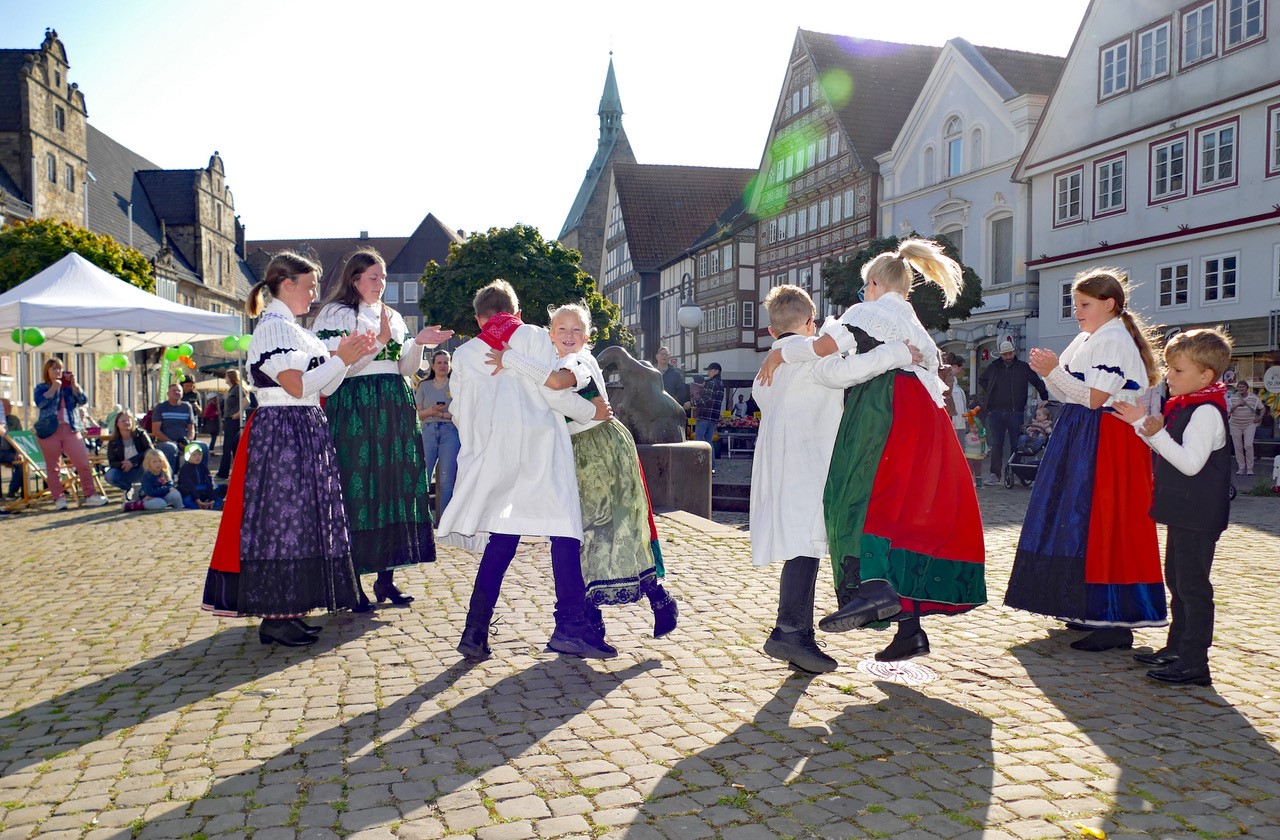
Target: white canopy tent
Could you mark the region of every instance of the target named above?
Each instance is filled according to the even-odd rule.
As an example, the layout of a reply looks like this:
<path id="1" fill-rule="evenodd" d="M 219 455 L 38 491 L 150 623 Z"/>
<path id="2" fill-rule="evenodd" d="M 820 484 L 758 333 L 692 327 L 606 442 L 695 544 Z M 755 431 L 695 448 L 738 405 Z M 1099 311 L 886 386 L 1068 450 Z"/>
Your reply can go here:
<path id="1" fill-rule="evenodd" d="M 0 296 L 0 348 L 27 350 L 36 348 L 14 344 L 11 334 L 14 328 L 40 328 L 47 340 L 38 348 L 42 352 L 119 353 L 225 337 L 242 331 L 238 315 L 214 313 L 171 302 L 136 287 L 103 270 L 74 252 Z"/>

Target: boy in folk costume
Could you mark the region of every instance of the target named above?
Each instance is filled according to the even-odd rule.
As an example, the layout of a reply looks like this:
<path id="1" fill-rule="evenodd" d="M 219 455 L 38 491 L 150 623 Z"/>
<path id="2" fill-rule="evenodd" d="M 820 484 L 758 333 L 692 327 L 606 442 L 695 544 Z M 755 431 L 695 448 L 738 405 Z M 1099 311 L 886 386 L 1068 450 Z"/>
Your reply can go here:
<path id="1" fill-rule="evenodd" d="M 558 388 L 571 388 L 575 380 L 569 372 L 554 373 L 558 357 L 546 329 L 521 323 L 515 291 L 501 279 L 477 291 L 473 304 L 481 334 L 455 351 L 451 379 L 452 409 L 461 444 L 454 495 L 438 526 L 438 539 L 473 550 L 484 549 L 469 606 L 466 624 L 458 650 L 474 662 L 489 657 L 488 631 L 504 575 L 518 548 L 520 535 L 550 537 L 556 600 L 556 629 L 547 647 L 555 652 L 601 659 L 616 655 L 584 617 L 585 589 L 580 563 L 582 525 L 573 453 L 565 416 L 581 421 L 607 418 L 610 412 L 567 390 L 554 390 L 541 383 L 555 383 Z M 487 355 L 508 346 L 517 352 L 506 366 L 513 370 L 496 372 Z M 518 365 L 531 367 L 515 375 Z"/>
<path id="2" fill-rule="evenodd" d="M 822 494 L 843 409 L 844 389 L 897 368 L 920 363 L 921 352 L 905 342 L 889 342 L 865 354 L 835 355 L 822 360 L 783 365 L 768 385 L 756 384 L 753 394 L 763 413 L 753 463 L 750 527 L 753 565 L 761 566 L 783 559 L 777 621 L 763 651 L 804 671 L 820 673 L 836 670 L 838 663 L 819 649 L 814 641 L 814 599 L 819 560 L 828 550 Z M 777 349 L 814 335 L 815 306 L 809 295 L 798 286 L 784 285 L 773 288 L 764 303 Z"/>

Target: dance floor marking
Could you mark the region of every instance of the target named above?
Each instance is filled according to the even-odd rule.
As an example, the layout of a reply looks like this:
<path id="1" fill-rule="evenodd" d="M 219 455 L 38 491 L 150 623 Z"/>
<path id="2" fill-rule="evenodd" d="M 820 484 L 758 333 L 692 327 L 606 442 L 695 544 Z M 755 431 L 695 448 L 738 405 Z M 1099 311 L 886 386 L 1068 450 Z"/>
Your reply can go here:
<path id="1" fill-rule="evenodd" d="M 858 671 L 873 678 L 906 685 L 921 685 L 932 682 L 938 679 L 938 674 L 928 667 L 911 662 L 881 662 L 869 657 L 859 662 L 857 667 Z"/>

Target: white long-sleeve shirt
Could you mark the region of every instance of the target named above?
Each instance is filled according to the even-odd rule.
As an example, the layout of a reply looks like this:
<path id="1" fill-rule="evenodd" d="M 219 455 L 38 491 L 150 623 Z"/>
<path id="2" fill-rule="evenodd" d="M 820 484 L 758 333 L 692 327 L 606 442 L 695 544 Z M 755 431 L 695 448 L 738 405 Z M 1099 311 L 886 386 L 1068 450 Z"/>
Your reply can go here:
<path id="1" fill-rule="evenodd" d="M 1226 445 L 1226 430 L 1220 412 L 1212 405 L 1200 405 L 1195 408 L 1187 426 L 1184 430 L 1182 444 L 1177 443 L 1164 427 L 1154 435 L 1147 437 L 1139 432 L 1139 436 L 1163 458 L 1183 474 L 1189 476 L 1199 473 L 1204 467 L 1211 453 Z M 1135 431 L 1140 428 L 1147 416 L 1134 423 Z"/>

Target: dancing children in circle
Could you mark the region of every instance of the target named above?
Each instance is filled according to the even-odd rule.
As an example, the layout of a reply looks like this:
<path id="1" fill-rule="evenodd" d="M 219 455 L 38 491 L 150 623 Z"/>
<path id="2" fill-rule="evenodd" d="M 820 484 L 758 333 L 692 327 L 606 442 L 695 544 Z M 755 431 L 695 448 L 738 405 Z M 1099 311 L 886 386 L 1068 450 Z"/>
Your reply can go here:
<path id="1" fill-rule="evenodd" d="M 986 602 L 982 521 L 970 471 L 943 403 L 944 385 L 938 375 L 941 355 L 908 300 L 916 273 L 940 288 L 948 305 L 954 302 L 962 283 L 961 267 L 931 240 L 907 239 L 897 251 L 880 254 L 862 269 L 864 302 L 850 307 L 838 321 L 828 319 L 820 338 L 787 344 L 778 355 L 785 361 L 807 361 L 839 352 L 865 352 L 884 343 L 907 341 L 921 351 L 923 363 L 880 375 L 851 389 L 846 399 L 823 496 L 830 552 L 834 566 L 839 609 L 818 623 L 823 631 L 840 632 L 892 617 L 900 623 L 893 641 L 875 656 L 879 661 L 898 661 L 930 653 L 930 642 L 919 621 L 924 615 L 964 613 Z"/>
<path id="2" fill-rule="evenodd" d="M 1228 525 L 1231 460 L 1226 431 L 1228 412 L 1225 385 L 1218 380 L 1231 361 L 1231 339 L 1216 329 L 1195 329 L 1179 333 L 1166 345 L 1164 354 L 1170 396 L 1162 418 L 1150 416 L 1140 407 L 1126 403 L 1114 403 L 1115 413 L 1132 426 L 1156 453 L 1152 518 L 1166 525 L 1165 574 L 1171 597 L 1171 622 L 1165 646 L 1152 653 L 1133 656 L 1141 664 L 1157 666 L 1146 675 L 1158 681 L 1175 684 L 1210 685 L 1212 681 L 1207 659 L 1214 628 L 1214 592 L 1210 576 L 1216 542 Z"/>
<path id="3" fill-rule="evenodd" d="M 205 588 L 203 608 L 221 615 L 254 615 L 264 618 L 259 628 L 260 642 L 299 646 L 313 643 L 320 628 L 302 621 L 309 610 L 357 607 L 357 581 L 350 554 L 348 527 L 337 461 L 320 397 L 334 392 L 350 365 L 375 350 L 375 334 L 365 331 L 343 337 L 332 356 L 321 340 L 297 324 L 297 318 L 306 314 L 317 295 L 319 265 L 288 251 L 273 256 L 261 281 L 251 288 L 245 311 L 252 319 L 261 315 L 248 352 L 248 375 L 260 403 L 243 430 Z M 264 306 L 264 293 L 269 291 L 273 300 Z"/>
<path id="4" fill-rule="evenodd" d="M 458 478 L 453 499 L 441 519 L 437 534 L 442 541 L 483 552 L 470 601 L 465 626 L 458 649 L 469 661 L 480 661 L 490 657 L 489 630 L 505 572 L 518 550 L 520 535 L 549 536 L 556 601 L 556 626 L 547 649 L 588 658 L 609 658 L 617 654 L 587 618 L 580 552 L 583 533 L 573 454 L 565 417 L 582 422 L 610 417 L 609 407 L 589 402 L 570 390 L 575 378 L 567 371 L 554 371 L 558 359 L 547 330 L 520 322 L 516 292 L 506 281 L 496 280 L 475 293 L 473 306 L 481 334 L 456 349 L 451 379 L 452 409 L 461 439 Z M 509 348 L 516 350 L 507 371 L 490 366 L 487 352 Z M 514 372 L 524 363 L 530 367 L 519 376 Z M 565 391 L 546 388 L 549 380 Z"/>
<path id="5" fill-rule="evenodd" d="M 818 647 L 814 638 L 814 602 L 819 559 L 828 553 L 827 535 L 822 496 L 841 417 L 845 389 L 894 369 L 921 363 L 921 352 L 905 342 L 892 341 L 865 353 L 832 356 L 815 362 L 790 363 L 776 370 L 769 385 L 758 384 L 752 393 L 761 408 L 761 423 L 753 458 L 750 513 L 752 563 L 759 567 L 782 559 L 777 621 L 763 652 L 812 674 L 833 671 L 839 664 Z M 769 330 L 779 350 L 814 335 L 816 307 L 806 291 L 792 284 L 773 288 L 763 304 L 769 315 Z"/>
<path id="6" fill-rule="evenodd" d="M 420 369 L 425 348 L 450 338 L 454 333 L 429 326 L 410 338 L 402 316 L 381 300 L 386 286 L 386 267 L 380 255 L 372 249 L 362 249 L 348 256 L 312 328 L 332 351 L 344 336 L 371 330 L 379 339 L 373 352 L 351 365 L 344 380 L 324 404 L 338 459 L 351 533 L 352 559 L 358 573 L 376 572 L 374 598 L 403 606 L 415 600 L 395 588 L 394 568 L 435 560 L 428 482 L 413 394 L 404 379 Z M 369 601 L 357 581 L 362 609 Z"/>
<path id="7" fill-rule="evenodd" d="M 569 421 L 584 531 L 581 558 L 589 617 L 604 636 L 604 623 L 599 606 L 635 603 L 643 596 L 648 598 L 654 615 L 654 638 L 659 638 L 675 630 L 679 608 L 659 580 L 666 575 L 648 496 L 634 440 L 623 424 L 613 417 L 603 420 Z M 589 312 L 581 304 L 567 304 L 550 310 L 550 336 L 560 358 L 559 367 L 575 374 L 574 390 L 585 399 L 608 405 L 605 378 L 588 344 L 592 331 Z M 492 350 L 488 355 L 501 370 L 504 358 L 516 356 L 514 351 Z M 531 367 L 527 362 L 515 369 L 523 371 Z"/>
<path id="8" fill-rule="evenodd" d="M 1142 320 L 1126 308 L 1127 280 L 1118 270 L 1098 268 L 1078 274 L 1071 290 L 1080 331 L 1059 358 L 1044 348 L 1031 351 L 1030 363 L 1056 397 L 1066 404 L 1048 441 L 1033 488 L 1005 599 L 1006 605 L 1067 621 L 1072 628 L 1093 631 L 1070 645 L 1077 650 L 1096 651 L 1132 647 L 1134 627 L 1165 625 L 1166 611 L 1155 525 L 1149 513 L 1152 500 L 1152 464 L 1150 452 L 1110 407 L 1116 403 L 1135 404 L 1160 375 Z"/>

